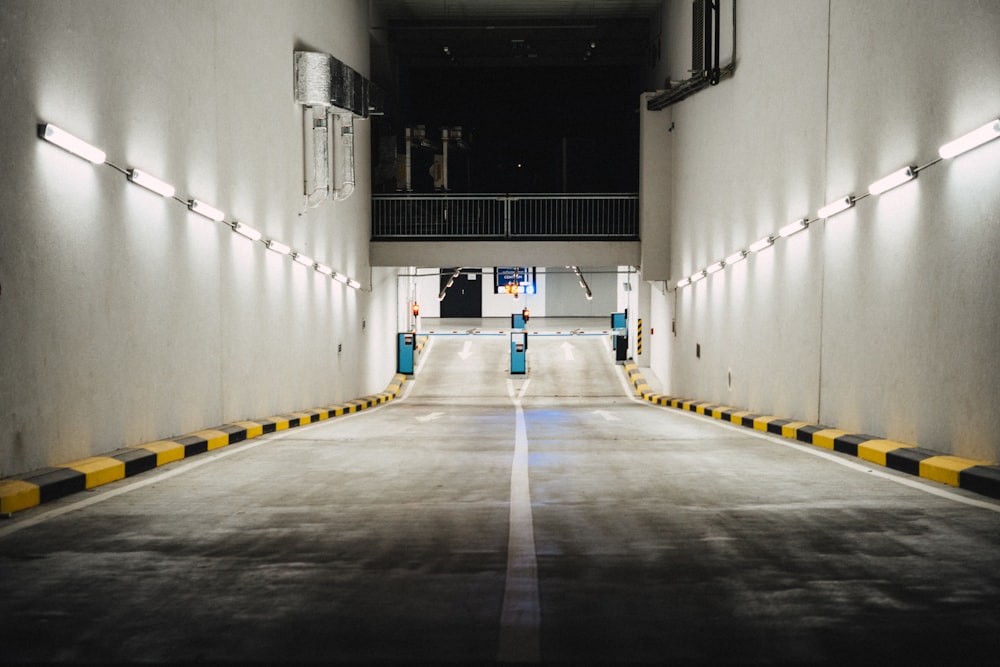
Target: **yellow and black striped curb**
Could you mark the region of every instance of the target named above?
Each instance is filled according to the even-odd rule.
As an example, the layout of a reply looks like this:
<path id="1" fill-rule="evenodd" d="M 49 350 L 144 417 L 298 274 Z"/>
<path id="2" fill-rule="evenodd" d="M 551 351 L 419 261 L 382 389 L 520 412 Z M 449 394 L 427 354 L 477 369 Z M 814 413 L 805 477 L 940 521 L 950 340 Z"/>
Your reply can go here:
<path id="1" fill-rule="evenodd" d="M 668 396 L 654 393 L 634 362 L 623 366 L 639 397 L 654 404 L 681 409 L 757 430 L 854 456 L 879 465 L 995 498 L 1000 498 L 1000 466 L 955 456 L 945 455 L 915 446 L 870 435 L 853 433 L 827 426 L 744 411 L 733 407 Z"/>
<path id="2" fill-rule="evenodd" d="M 398 373 L 381 393 L 325 407 L 249 421 L 240 421 L 171 438 L 128 447 L 105 454 L 38 470 L 13 478 L 0 480 L 0 514 L 7 514 L 32 507 L 80 491 L 92 488 L 138 474 L 169 463 L 267 434 L 353 413 L 385 403 L 398 397 L 406 377 Z"/>

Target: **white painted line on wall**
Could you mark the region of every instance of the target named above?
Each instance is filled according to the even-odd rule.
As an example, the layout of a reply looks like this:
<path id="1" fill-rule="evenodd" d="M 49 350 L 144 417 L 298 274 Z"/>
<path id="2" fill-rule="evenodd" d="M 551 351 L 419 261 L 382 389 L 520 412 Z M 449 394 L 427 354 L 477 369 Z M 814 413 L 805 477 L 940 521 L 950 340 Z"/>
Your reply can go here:
<path id="1" fill-rule="evenodd" d="M 540 655 L 539 629 L 540 625 L 540 612 L 536 557 L 528 469 L 528 444 L 524 415 L 520 400 L 528 384 L 527 380 L 516 395 L 512 380 L 507 379 L 508 392 L 516 410 L 515 444 L 511 475 L 510 509 L 507 572 L 500 622 L 498 661 L 503 662 L 538 662 Z"/>

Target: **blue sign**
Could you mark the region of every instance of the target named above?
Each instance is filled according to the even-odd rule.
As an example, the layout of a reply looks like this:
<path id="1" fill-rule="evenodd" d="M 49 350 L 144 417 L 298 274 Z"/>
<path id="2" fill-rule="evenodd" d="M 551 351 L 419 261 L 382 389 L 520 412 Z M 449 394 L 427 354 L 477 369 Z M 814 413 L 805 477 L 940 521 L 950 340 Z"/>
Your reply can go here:
<path id="1" fill-rule="evenodd" d="M 494 293 L 536 294 L 535 279 L 535 267 L 495 267 Z"/>

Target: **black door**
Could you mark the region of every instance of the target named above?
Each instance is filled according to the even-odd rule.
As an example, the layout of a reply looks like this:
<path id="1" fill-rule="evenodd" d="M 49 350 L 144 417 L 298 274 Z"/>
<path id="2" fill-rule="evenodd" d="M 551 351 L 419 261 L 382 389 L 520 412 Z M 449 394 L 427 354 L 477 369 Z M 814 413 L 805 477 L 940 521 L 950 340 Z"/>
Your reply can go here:
<path id="1" fill-rule="evenodd" d="M 482 275 L 480 271 L 469 270 L 461 272 L 454 280 L 452 286 L 447 289 L 444 300 L 440 304 L 440 318 L 482 318 Z M 454 268 L 450 269 L 443 269 L 440 278 L 440 285 L 443 290 L 451 278 Z"/>

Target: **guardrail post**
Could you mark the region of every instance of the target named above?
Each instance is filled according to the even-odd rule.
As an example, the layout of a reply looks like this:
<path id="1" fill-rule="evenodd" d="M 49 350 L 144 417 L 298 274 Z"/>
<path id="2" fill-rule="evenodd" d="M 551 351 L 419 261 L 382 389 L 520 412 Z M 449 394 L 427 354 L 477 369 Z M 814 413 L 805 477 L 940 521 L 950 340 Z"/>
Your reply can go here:
<path id="1" fill-rule="evenodd" d="M 505 238 L 511 238 L 511 197 L 503 197 L 502 200 L 504 203 L 504 228 Z"/>

